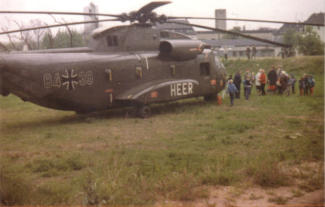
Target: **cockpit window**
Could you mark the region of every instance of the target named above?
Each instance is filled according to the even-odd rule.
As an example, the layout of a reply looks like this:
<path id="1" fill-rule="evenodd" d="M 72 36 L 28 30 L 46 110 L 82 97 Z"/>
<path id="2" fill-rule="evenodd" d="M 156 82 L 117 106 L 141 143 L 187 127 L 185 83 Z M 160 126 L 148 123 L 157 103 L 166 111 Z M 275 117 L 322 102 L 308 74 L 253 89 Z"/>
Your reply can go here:
<path id="1" fill-rule="evenodd" d="M 112 46 L 118 46 L 118 37 L 115 35 L 110 36 L 112 35 L 110 35 L 106 37 L 107 45 L 107 46 L 111 47 Z"/>
<path id="2" fill-rule="evenodd" d="M 161 38 L 169 38 L 169 33 L 165 31 L 161 31 L 160 34 Z"/>

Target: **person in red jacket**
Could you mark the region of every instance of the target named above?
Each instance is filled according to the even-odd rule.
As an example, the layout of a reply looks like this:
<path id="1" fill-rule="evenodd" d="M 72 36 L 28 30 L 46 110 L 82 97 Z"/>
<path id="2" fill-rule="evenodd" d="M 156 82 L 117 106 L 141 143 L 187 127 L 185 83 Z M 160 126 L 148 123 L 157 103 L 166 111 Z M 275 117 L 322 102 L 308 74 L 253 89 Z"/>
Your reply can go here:
<path id="1" fill-rule="evenodd" d="M 260 69 L 261 76 L 260 74 L 259 80 L 261 84 L 260 88 L 263 96 L 266 94 L 265 91 L 266 77 L 264 69 Z"/>

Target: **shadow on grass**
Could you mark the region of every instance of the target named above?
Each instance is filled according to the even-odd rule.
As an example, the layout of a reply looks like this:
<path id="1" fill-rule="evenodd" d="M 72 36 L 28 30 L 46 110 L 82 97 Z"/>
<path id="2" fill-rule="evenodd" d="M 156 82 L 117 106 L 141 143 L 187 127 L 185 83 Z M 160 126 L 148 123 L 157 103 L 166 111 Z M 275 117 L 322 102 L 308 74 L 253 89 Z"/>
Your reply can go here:
<path id="1" fill-rule="evenodd" d="M 1 131 L 5 133 L 6 132 L 34 128 L 47 127 L 51 127 L 63 125 L 68 124 L 91 123 L 97 120 L 102 119 L 142 119 L 137 117 L 135 107 L 125 107 L 121 108 L 117 108 L 103 111 L 98 111 L 89 113 L 81 114 L 73 114 L 64 116 L 54 117 L 47 117 L 43 119 L 35 120 L 32 121 L 27 119 L 11 124 L 2 127 Z M 213 102 L 209 103 L 205 102 L 201 99 L 197 98 L 193 98 L 174 102 L 155 104 L 151 105 L 152 116 L 157 116 L 160 114 L 170 114 L 188 112 L 197 109 L 202 106 L 206 106 L 210 104 L 217 104 Z"/>

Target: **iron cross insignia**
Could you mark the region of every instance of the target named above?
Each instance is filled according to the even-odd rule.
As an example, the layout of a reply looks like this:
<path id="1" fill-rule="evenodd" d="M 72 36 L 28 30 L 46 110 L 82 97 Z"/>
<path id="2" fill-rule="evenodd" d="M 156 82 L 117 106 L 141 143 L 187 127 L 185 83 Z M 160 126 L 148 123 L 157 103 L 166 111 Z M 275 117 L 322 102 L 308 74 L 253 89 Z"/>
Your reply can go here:
<path id="1" fill-rule="evenodd" d="M 65 70 L 65 72 L 66 73 L 62 74 L 62 83 L 63 81 L 62 85 L 65 86 L 66 86 L 66 90 L 74 90 L 78 84 L 78 74 L 75 73 L 73 69 L 69 70 Z"/>

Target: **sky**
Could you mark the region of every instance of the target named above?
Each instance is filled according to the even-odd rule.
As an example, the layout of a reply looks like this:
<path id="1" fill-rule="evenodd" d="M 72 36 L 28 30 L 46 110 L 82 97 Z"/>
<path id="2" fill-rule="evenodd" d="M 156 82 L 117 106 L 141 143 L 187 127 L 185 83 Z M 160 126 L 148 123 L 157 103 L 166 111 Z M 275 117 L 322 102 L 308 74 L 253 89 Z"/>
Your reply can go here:
<path id="1" fill-rule="evenodd" d="M 214 17 L 214 9 L 227 9 L 227 18 L 240 18 L 287 21 L 305 21 L 311 14 L 325 11 L 325 0 L 171 0 L 171 3 L 156 9 L 155 12 L 159 14 L 164 14 L 168 16 L 189 16 Z M 92 2 L 97 5 L 100 13 L 118 14 L 137 10 L 152 0 L 61 0 L 0 0 L 0 10 L 25 10 L 30 11 L 34 10 L 45 11 L 62 11 L 81 12 L 85 6 Z M 29 21 L 37 18 L 50 24 L 54 24 L 54 20 L 47 15 L 16 15 L 0 14 L 0 30 L 4 27 L 11 29 L 17 29 L 17 25 L 12 20 L 28 25 Z M 245 26 L 246 29 L 257 29 L 260 27 L 278 28 L 282 25 L 276 24 L 264 24 L 258 23 L 236 22 L 231 21 L 227 23 L 227 29 L 231 29 L 235 26 Z M 63 19 L 67 22 L 71 21 L 82 21 L 84 17 L 76 16 L 55 16 L 59 20 Z M 197 23 L 211 26 L 215 25 L 213 21 L 202 20 L 200 21 L 191 21 L 191 23 Z M 101 26 L 112 26 L 115 24 L 107 23 Z M 79 26 L 79 29 L 83 27 Z"/>

